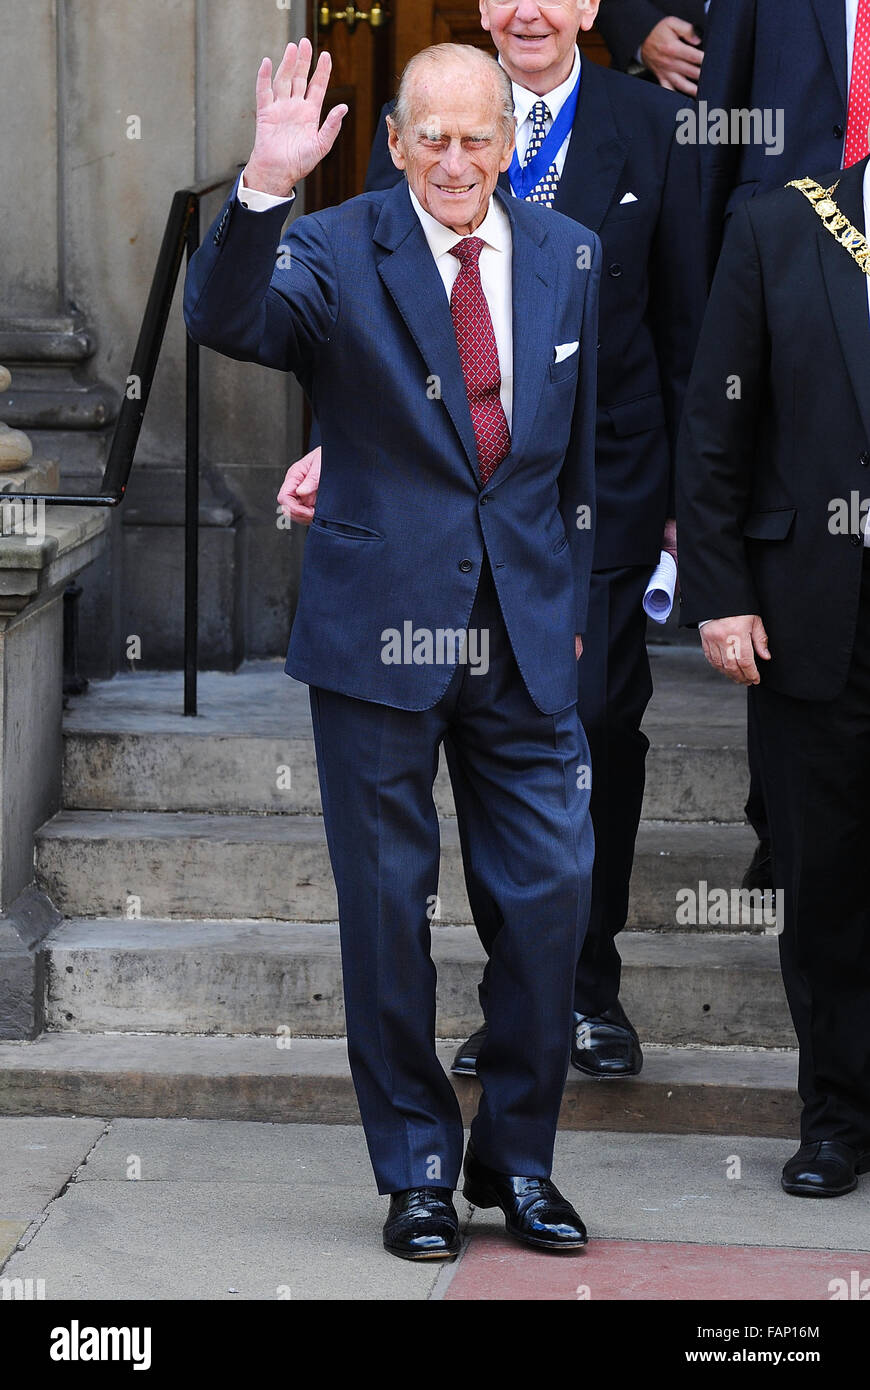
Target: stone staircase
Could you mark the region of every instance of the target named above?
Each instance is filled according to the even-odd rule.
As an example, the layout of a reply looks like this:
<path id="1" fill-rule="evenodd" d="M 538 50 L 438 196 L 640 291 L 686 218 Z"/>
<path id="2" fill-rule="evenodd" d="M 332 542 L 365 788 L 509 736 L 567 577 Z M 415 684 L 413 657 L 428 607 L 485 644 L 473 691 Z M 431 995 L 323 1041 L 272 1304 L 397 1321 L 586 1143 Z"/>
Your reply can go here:
<path id="1" fill-rule="evenodd" d="M 182 717 L 180 674 L 124 674 L 73 701 L 65 717 L 64 809 L 37 834 L 36 879 L 65 917 L 45 941 L 47 1031 L 34 1043 L 0 1043 L 0 1112 L 190 1116 L 353 1123 L 358 1118 L 347 1066 L 335 898 L 326 851 L 306 688 L 284 676 L 280 660 L 201 676 L 199 717 Z M 645 1043 L 647 1062 L 639 1079 L 608 1085 L 569 1076 L 562 1119 L 567 1127 L 793 1135 L 797 1121 L 794 1039 L 779 976 L 776 937 L 762 926 L 676 926 L 677 893 L 682 889 L 738 887 L 754 841 L 741 813 L 746 784 L 743 692 L 718 680 L 692 648 L 652 648 L 656 693 L 645 724 L 651 740 L 646 797 L 633 879 L 629 928 L 622 938 L 625 1004 Z M 433 921 L 433 949 L 439 976 L 437 1035 L 456 1040 L 478 1025 L 476 987 L 483 956 L 470 922 L 449 783 L 442 766 L 435 789 L 442 829 L 440 917 Z M 455 1079 L 461 1102 L 473 1111 L 477 1082 Z"/>

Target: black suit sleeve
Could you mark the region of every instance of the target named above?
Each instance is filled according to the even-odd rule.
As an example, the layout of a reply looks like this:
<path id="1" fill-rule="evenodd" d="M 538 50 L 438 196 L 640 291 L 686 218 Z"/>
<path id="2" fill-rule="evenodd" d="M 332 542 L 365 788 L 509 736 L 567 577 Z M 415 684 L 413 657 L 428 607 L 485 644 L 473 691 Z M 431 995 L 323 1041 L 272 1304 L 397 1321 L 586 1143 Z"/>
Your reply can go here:
<path id="1" fill-rule="evenodd" d="M 389 152 L 386 116 L 392 112 L 396 102 L 390 101 L 382 107 L 375 132 L 365 184 L 364 193 L 390 188 L 402 180 L 403 174 L 393 163 Z"/>
<path id="2" fill-rule="evenodd" d="M 636 59 L 637 52 L 651 31 L 670 11 L 657 5 L 650 0 L 604 0 L 599 11 L 596 25 L 612 55 L 615 67 L 623 71 Z"/>
<path id="3" fill-rule="evenodd" d="M 649 275 L 650 291 L 650 317 L 662 389 L 671 463 L 668 492 L 668 517 L 674 516 L 674 462 L 679 426 L 704 312 L 707 289 L 702 244 L 698 159 L 697 146 L 680 144 L 672 137 L 662 194 L 661 209 L 651 250 Z"/>
<path id="4" fill-rule="evenodd" d="M 759 602 L 747 561 L 743 526 L 752 501 L 761 414 L 768 389 L 769 339 L 761 264 L 749 203 L 739 205 L 731 220 L 711 292 L 686 399 L 677 457 L 677 512 L 683 625 L 692 626 L 706 619 L 759 613 Z"/>
<path id="5" fill-rule="evenodd" d="M 705 44 L 705 55 L 699 83 L 698 100 L 706 102 L 708 110 L 749 108 L 753 82 L 757 0 L 714 0 L 709 13 Z M 721 246 L 729 198 L 738 181 L 742 148 L 738 143 L 705 145 L 701 165 L 702 197 L 708 276 L 712 280 Z"/>

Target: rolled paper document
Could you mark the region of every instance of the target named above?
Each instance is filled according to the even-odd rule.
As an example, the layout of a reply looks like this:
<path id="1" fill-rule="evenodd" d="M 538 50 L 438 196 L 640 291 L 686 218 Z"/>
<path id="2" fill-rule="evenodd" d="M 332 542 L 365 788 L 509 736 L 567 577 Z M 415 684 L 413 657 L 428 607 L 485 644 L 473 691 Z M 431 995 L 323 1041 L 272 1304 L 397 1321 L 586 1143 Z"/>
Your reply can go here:
<path id="1" fill-rule="evenodd" d="M 666 622 L 672 610 L 677 578 L 677 566 L 672 556 L 663 550 L 660 554 L 660 560 L 652 575 L 645 592 L 643 600 L 643 607 L 648 617 L 662 625 Z"/>

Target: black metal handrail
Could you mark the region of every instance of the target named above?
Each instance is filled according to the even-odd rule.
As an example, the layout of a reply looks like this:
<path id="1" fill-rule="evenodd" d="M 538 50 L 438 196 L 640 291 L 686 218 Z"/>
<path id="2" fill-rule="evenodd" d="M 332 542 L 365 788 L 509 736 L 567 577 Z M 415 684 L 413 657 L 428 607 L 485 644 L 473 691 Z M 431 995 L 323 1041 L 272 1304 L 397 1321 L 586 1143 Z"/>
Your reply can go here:
<path id="1" fill-rule="evenodd" d="M 200 181 L 174 193 L 127 381 L 136 380 L 139 394 L 124 391 L 99 490 L 92 494 L 62 493 L 16 493 L 17 501 L 40 501 L 48 505 L 117 507 L 124 499 L 185 250 L 188 263 L 200 242 L 199 204 L 202 197 L 235 181 L 241 164 L 232 173 Z M 185 475 L 184 714 L 195 715 L 197 711 L 199 445 L 199 347 L 188 335 L 186 343 Z"/>

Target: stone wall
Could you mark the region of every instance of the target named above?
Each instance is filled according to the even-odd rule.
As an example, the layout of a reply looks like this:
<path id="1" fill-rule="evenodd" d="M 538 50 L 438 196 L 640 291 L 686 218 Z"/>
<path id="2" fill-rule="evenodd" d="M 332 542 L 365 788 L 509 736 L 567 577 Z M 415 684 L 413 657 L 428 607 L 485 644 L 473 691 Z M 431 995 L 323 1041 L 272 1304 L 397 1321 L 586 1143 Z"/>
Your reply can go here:
<path id="1" fill-rule="evenodd" d="M 14 371 L 19 396 L 0 400 L 0 417 L 29 431 L 39 454 L 59 459 L 65 489 L 96 490 L 113 416 L 123 392 L 172 193 L 192 181 L 230 170 L 245 160 L 252 140 L 255 72 L 263 53 L 278 57 L 286 40 L 301 33 L 304 7 L 279 0 L 4 0 L 0 0 L 0 164 L 5 192 L 0 206 L 0 356 Z M 201 666 L 232 667 L 245 655 L 280 653 L 287 642 L 303 537 L 277 528 L 274 497 L 288 462 L 302 446 L 301 392 L 283 375 L 202 353 Z M 83 672 L 106 675 L 125 663 L 128 636 L 141 637 L 143 667 L 180 665 L 183 610 L 184 335 L 178 291 L 126 501 L 113 519 L 106 552 L 82 577 Z M 217 192 L 202 203 L 203 234 L 224 195 Z"/>

